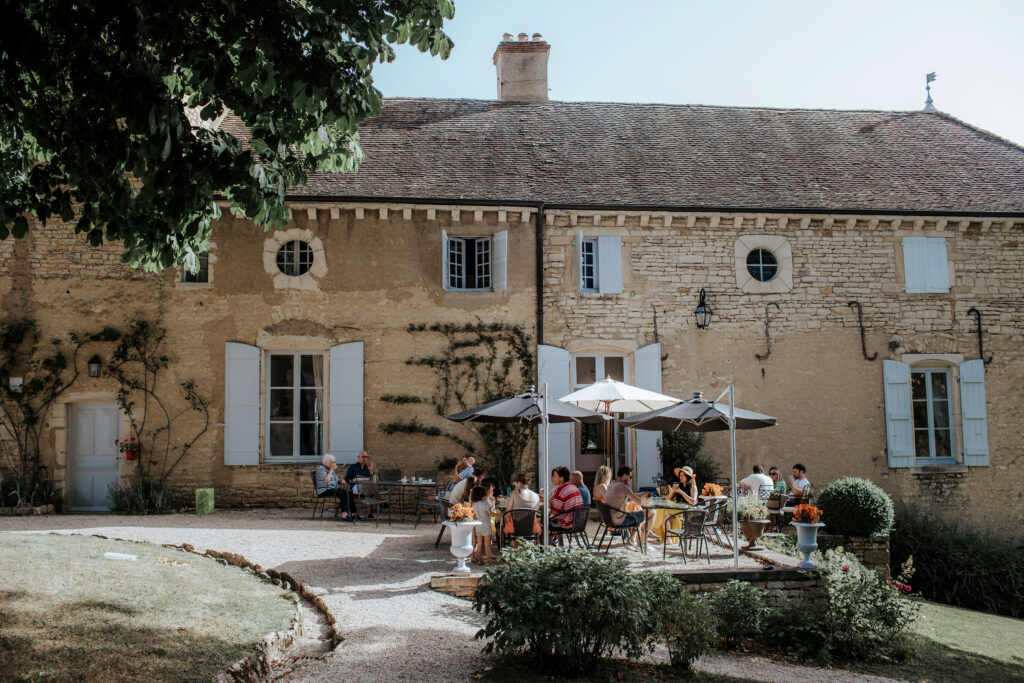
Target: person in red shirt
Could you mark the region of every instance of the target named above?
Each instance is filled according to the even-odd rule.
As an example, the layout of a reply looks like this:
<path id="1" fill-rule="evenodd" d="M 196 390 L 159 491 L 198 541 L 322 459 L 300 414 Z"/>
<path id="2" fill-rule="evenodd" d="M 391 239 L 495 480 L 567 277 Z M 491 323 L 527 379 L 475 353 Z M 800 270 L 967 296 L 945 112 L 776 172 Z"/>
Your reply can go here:
<path id="1" fill-rule="evenodd" d="M 551 481 L 553 489 L 553 493 L 550 498 L 551 529 L 556 530 L 570 530 L 574 520 L 571 515 L 564 515 L 555 520 L 554 517 L 560 513 L 583 506 L 583 498 L 578 488 L 570 482 L 570 472 L 567 467 L 562 466 L 553 469 L 551 475 Z"/>

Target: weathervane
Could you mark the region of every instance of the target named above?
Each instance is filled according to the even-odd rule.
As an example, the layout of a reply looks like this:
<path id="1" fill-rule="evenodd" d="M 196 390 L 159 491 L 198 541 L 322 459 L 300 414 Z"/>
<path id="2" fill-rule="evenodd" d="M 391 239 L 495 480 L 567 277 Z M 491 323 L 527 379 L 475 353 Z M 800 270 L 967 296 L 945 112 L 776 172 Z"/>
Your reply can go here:
<path id="1" fill-rule="evenodd" d="M 936 80 L 937 76 L 936 72 L 933 72 L 926 74 L 926 88 L 927 96 L 924 108 L 924 111 L 933 111 L 936 109 L 933 103 L 930 92 L 930 83 Z"/>

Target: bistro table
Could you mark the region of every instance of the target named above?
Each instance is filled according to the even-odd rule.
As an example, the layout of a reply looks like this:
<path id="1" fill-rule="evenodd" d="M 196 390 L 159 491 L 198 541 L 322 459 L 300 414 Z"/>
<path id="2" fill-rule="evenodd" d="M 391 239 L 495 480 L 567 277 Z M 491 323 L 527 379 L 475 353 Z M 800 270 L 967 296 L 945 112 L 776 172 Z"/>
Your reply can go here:
<path id="1" fill-rule="evenodd" d="M 400 504 L 400 514 L 405 514 L 404 497 L 406 488 L 420 489 L 425 488 L 435 488 L 437 485 L 433 479 L 421 480 L 415 480 L 411 478 L 404 480 L 399 480 L 371 479 L 360 477 L 353 479 L 352 484 L 363 485 L 371 485 L 379 487 L 390 487 L 399 489 Z"/>
<path id="2" fill-rule="evenodd" d="M 695 507 L 682 503 L 678 503 L 665 498 L 657 497 L 650 497 L 643 500 L 642 507 L 646 510 L 655 510 L 655 514 L 652 531 L 660 538 L 662 542 L 665 542 L 664 526 L 666 518 L 675 513 L 684 510 L 692 509 Z M 682 522 L 680 518 L 676 517 L 669 522 L 669 528 L 678 529 L 682 527 Z M 674 537 L 669 542 L 679 542 Z"/>

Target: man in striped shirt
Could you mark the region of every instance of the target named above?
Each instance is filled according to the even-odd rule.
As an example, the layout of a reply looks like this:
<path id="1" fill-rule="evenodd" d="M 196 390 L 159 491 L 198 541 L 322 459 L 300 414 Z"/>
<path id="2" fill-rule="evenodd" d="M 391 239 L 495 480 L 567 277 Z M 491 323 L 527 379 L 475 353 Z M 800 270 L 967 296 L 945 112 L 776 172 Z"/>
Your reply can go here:
<path id="1" fill-rule="evenodd" d="M 551 526 L 552 530 L 568 530 L 572 528 L 573 522 L 573 515 L 564 515 L 555 520 L 555 516 L 562 512 L 574 509 L 584 505 L 582 496 L 578 488 L 570 482 L 570 472 L 567 467 L 562 466 L 553 469 L 551 475 L 551 481 L 553 492 L 550 498 L 550 506 Z"/>

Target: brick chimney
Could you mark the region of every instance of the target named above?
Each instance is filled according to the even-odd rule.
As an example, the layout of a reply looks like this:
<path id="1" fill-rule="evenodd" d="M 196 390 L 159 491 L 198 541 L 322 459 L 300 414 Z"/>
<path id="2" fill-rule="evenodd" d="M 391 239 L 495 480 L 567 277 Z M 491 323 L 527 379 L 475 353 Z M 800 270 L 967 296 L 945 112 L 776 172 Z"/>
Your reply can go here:
<path id="1" fill-rule="evenodd" d="M 493 59 L 497 72 L 497 92 L 499 101 L 548 102 L 548 90 L 547 67 L 550 48 L 539 33 L 532 34 L 532 38 L 525 33 L 520 33 L 516 41 L 511 34 L 506 33 L 496 49 Z"/>

